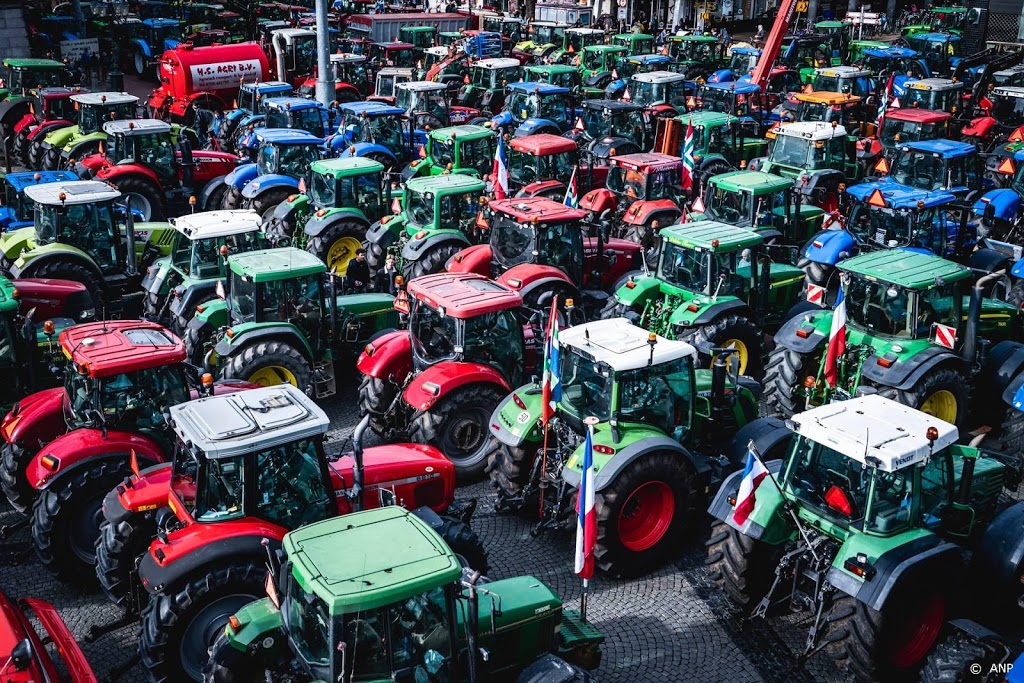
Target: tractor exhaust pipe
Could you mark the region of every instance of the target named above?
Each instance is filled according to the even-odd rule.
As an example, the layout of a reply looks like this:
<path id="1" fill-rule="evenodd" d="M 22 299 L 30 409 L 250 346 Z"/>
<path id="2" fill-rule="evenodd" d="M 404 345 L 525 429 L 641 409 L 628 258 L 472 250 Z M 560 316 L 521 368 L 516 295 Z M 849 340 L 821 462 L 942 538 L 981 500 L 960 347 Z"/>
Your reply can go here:
<path id="1" fill-rule="evenodd" d="M 957 498 L 957 502 L 963 505 L 969 505 L 971 497 L 971 490 L 973 482 L 973 477 L 976 461 L 974 458 L 964 458 L 962 473 Z"/>
<path id="2" fill-rule="evenodd" d="M 712 366 L 712 379 L 711 396 L 713 405 L 717 405 L 721 398 L 725 395 L 726 379 L 728 371 L 728 367 L 726 361 L 727 353 L 715 353 L 715 357 Z"/>
<path id="3" fill-rule="evenodd" d="M 279 81 L 288 82 L 287 73 L 286 46 L 283 35 L 275 32 L 272 36 L 272 43 L 276 60 L 277 76 Z"/>
<path id="4" fill-rule="evenodd" d="M 979 278 L 972 289 L 970 295 L 968 314 L 965 330 L 965 339 L 962 351 L 962 356 L 965 361 L 972 363 L 976 360 L 977 350 L 977 340 L 983 296 L 984 285 L 1005 275 L 1005 270 L 999 270 Z"/>
<path id="5" fill-rule="evenodd" d="M 135 245 L 134 217 L 132 211 L 131 195 L 125 196 L 126 222 L 126 242 L 127 246 L 126 265 L 126 273 L 130 276 L 135 276 L 137 272 Z"/>
<path id="6" fill-rule="evenodd" d="M 478 596 L 476 588 L 476 584 L 481 576 L 480 572 L 474 571 L 463 581 L 468 589 L 468 618 L 466 622 L 466 640 L 468 652 L 467 662 L 469 683 L 474 683 L 478 680 L 477 661 L 478 652 L 477 635 L 479 616 Z"/>
<path id="7" fill-rule="evenodd" d="M 364 471 L 363 448 L 363 436 L 370 423 L 370 415 L 366 414 L 358 424 L 353 434 L 353 455 L 354 461 L 352 495 L 354 512 L 365 509 Z"/>

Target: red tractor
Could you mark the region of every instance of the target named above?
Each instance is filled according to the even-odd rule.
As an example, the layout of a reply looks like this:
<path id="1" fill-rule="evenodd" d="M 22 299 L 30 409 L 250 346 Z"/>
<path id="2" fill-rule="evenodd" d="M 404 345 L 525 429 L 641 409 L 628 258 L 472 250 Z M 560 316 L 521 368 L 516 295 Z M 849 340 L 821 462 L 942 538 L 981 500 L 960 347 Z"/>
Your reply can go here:
<path id="1" fill-rule="evenodd" d="M 130 454 L 148 465 L 168 460 L 172 441 L 164 414 L 168 407 L 212 391 L 224 393 L 252 387 L 245 383 L 207 381 L 202 387 L 184 362 L 186 354 L 183 342 L 161 326 L 143 321 L 109 321 L 70 326 L 59 335 L 59 346 L 68 360 L 64 375 L 64 386 L 37 392 L 20 401 L 4 418 L 0 426 L 5 441 L 0 466 L 0 484 L 14 508 L 27 513 L 32 506 L 32 536 L 40 559 L 47 568 L 74 582 L 89 581 L 93 574 L 95 541 L 99 534 L 99 512 L 104 494 L 130 473 Z"/>
<path id="2" fill-rule="evenodd" d="M 631 274 L 637 274 L 642 267 L 640 245 L 624 239 L 585 236 L 580 223 L 590 216 L 587 212 L 544 197 L 520 197 L 490 201 L 478 221 L 489 223 L 490 243 L 467 247 L 453 256 L 446 265 L 449 272 L 487 275 L 516 286 L 527 308 L 544 311 L 550 305 L 551 295 L 558 294 L 563 302 L 567 297 L 583 303 L 584 310 L 602 305 L 607 297 L 603 292 L 614 291 Z"/>
<path id="3" fill-rule="evenodd" d="M 82 92 L 82 88 L 57 87 L 41 88 L 33 92 L 30 111 L 17 121 L 13 128 L 12 161 L 33 170 L 40 168 L 41 159 L 38 154 L 43 150 L 42 145 L 32 145 L 35 140 L 41 141 L 52 131 L 60 128 L 76 125 L 78 118 L 71 96 Z M 35 158 L 30 158 L 30 151 L 34 148 L 39 150 L 34 154 Z"/>
<path id="4" fill-rule="evenodd" d="M 180 134 L 177 141 L 172 137 L 172 125 L 156 119 L 110 121 L 103 126 L 107 136 L 104 152 L 84 158 L 75 169 L 83 179 L 93 178 L 109 183 L 131 200 L 131 207 L 141 213 L 143 221 L 163 221 L 170 212 L 179 215 L 189 210 L 192 196 L 196 198 L 195 209 L 219 209 L 228 186 L 218 181 L 234 170 L 241 160 L 238 156 L 224 152 L 193 149 L 188 139 Z"/>
<path id="5" fill-rule="evenodd" d="M 30 683 L 36 681 L 68 681 L 72 683 L 98 683 L 98 679 L 70 630 L 52 605 L 39 599 L 25 598 L 14 600 L 0 590 L 0 662 L 0 679 L 7 683 Z M 59 656 L 61 667 L 50 656 L 53 651 Z"/>
<path id="6" fill-rule="evenodd" d="M 106 496 L 103 535 L 97 546 L 97 572 L 108 593 L 127 607 L 126 619 L 146 597 L 136 588 L 140 583 L 149 599 L 142 608 L 141 657 L 152 681 L 201 681 L 209 646 L 240 607 L 264 595 L 267 555 L 280 548 L 285 533 L 305 525 L 359 509 L 401 503 L 429 523 L 469 565 L 480 572 L 487 570 L 487 558 L 479 539 L 466 524 L 476 505 L 459 506 L 457 517 L 441 517 L 455 512 L 455 468 L 434 448 L 405 443 L 361 449 L 365 419 L 353 435 L 353 453 L 328 455 L 324 450 L 329 418 L 309 397 L 291 385 L 283 384 L 230 395 L 205 398 L 170 408 L 175 445 L 174 463 L 135 471 Z M 138 581 L 132 580 L 138 556 Z"/>

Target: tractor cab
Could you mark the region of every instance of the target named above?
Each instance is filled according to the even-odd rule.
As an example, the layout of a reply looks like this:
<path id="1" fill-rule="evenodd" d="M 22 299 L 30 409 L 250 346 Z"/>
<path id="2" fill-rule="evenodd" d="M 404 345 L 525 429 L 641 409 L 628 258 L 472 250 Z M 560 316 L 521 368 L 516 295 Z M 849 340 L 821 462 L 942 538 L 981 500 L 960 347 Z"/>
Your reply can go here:
<path id="1" fill-rule="evenodd" d="M 338 510 L 334 501 L 334 488 L 323 447 L 329 424 L 327 415 L 304 393 L 286 384 L 219 396 L 203 398 L 171 408 L 171 422 L 176 437 L 169 496 L 171 507 L 184 525 L 216 523 L 253 518 L 291 529 L 334 516 Z"/>
<path id="2" fill-rule="evenodd" d="M 388 105 L 382 102 L 354 102 L 339 105 L 338 110 L 340 117 L 337 134 L 328 138 L 327 142 L 329 149 L 336 153 L 351 149 L 359 156 L 370 156 L 390 166 L 403 162 L 409 156 L 410 148 L 406 133 L 405 111 L 398 107 Z M 388 153 L 392 158 L 385 162 Z M 364 146 L 366 150 L 365 154 L 361 151 Z M 384 150 L 377 151 L 378 146 Z"/>
<path id="3" fill-rule="evenodd" d="M 916 51 L 927 65 L 931 75 L 936 76 L 951 75 L 962 57 L 962 36 L 946 33 L 927 32 L 904 37 L 903 39 L 912 50 Z"/>
<path id="4" fill-rule="evenodd" d="M 876 166 L 889 165 L 888 178 L 899 184 L 928 192 L 939 191 L 951 192 L 961 199 L 976 193 L 982 186 L 983 163 L 975 145 L 943 139 L 913 142 L 897 146 L 892 163 L 880 161 Z"/>
<path id="5" fill-rule="evenodd" d="M 666 116 L 674 116 L 681 111 L 685 112 L 688 97 L 686 77 L 682 74 L 668 71 L 658 71 L 649 73 L 633 75 L 627 87 L 631 94 L 630 101 L 644 107 L 655 115 Z"/>
<path id="6" fill-rule="evenodd" d="M 262 110 L 264 101 L 270 98 L 289 97 L 294 94 L 292 86 L 288 83 L 280 81 L 267 81 L 265 82 L 244 82 L 240 84 L 235 109 L 227 114 L 228 119 L 233 118 L 232 114 L 239 116 L 246 114 L 254 114 Z"/>
<path id="7" fill-rule="evenodd" d="M 134 25 L 136 39 L 142 42 L 144 51 L 149 51 L 149 56 L 161 55 L 164 51 L 173 49 L 181 42 L 183 30 L 183 24 L 180 20 L 165 18 L 145 19 Z"/>
<path id="8" fill-rule="evenodd" d="M 854 64 L 872 72 L 874 76 L 874 90 L 876 97 L 881 97 L 880 89 L 885 87 L 890 76 L 894 78 L 894 87 L 901 87 L 909 79 L 921 79 L 930 77 L 931 71 L 916 51 L 905 47 L 885 44 L 885 46 L 871 47 L 864 50 L 861 56 Z"/>
<path id="9" fill-rule="evenodd" d="M 845 93 L 821 91 L 795 94 L 797 103 L 796 122 L 813 122 L 836 123 L 845 127 L 850 135 L 869 136 L 874 134 L 875 130 L 874 118 L 865 109 L 863 98 Z"/>
<path id="10" fill-rule="evenodd" d="M 578 147 L 573 141 L 561 136 L 546 134 L 536 134 L 514 138 L 509 142 L 507 168 L 510 191 L 514 193 L 523 190 L 536 183 L 557 185 L 553 192 L 561 196 L 551 198 L 561 199 L 579 162 Z"/>
<path id="11" fill-rule="evenodd" d="M 372 67 L 381 68 L 387 66 L 415 68 L 417 59 L 417 52 L 412 44 L 398 41 L 386 43 L 377 42 L 370 44 L 367 56 L 368 62 Z"/>
<path id="12" fill-rule="evenodd" d="M 991 74 L 990 80 L 994 88 L 1005 87 L 1024 87 L 1024 65 L 1019 65 L 996 71 Z"/>
<path id="13" fill-rule="evenodd" d="M 213 16 L 213 29 L 227 31 L 229 37 L 227 42 L 232 43 L 237 43 L 244 42 L 247 38 L 249 19 L 235 12 L 229 11 L 221 11 Z"/>
<path id="14" fill-rule="evenodd" d="M 865 68 L 850 66 L 834 66 L 836 67 L 820 68 L 815 70 L 814 78 L 811 84 L 813 91 L 822 91 L 836 93 L 848 94 L 864 99 L 874 94 L 876 88 L 875 85 L 873 72 Z"/>
<path id="15" fill-rule="evenodd" d="M 517 198 L 491 201 L 488 205 L 491 253 L 493 258 L 492 271 L 497 275 L 523 263 L 550 265 L 560 269 L 575 283 L 583 282 L 584 271 L 584 239 L 581 223 L 587 212 L 566 206 L 559 202 L 543 198 Z"/>
<path id="16" fill-rule="evenodd" d="M 47 87 L 40 89 L 34 89 L 30 95 L 31 99 L 30 111 L 34 116 L 36 121 L 42 122 L 52 120 L 59 120 L 74 121 L 78 119 L 74 103 L 70 96 L 81 92 L 81 89 L 64 87 Z"/>
<path id="17" fill-rule="evenodd" d="M 494 117 L 492 124 L 497 128 L 513 130 L 515 136 L 520 136 L 543 132 L 558 134 L 566 130 L 570 125 L 569 115 L 571 91 L 567 87 L 529 82 L 520 82 L 507 85 L 503 110 Z"/>
<path id="18" fill-rule="evenodd" d="M 774 174 L 794 179 L 804 193 L 815 197 L 815 205 L 837 207 L 839 184 L 858 179 L 861 170 L 853 153 L 854 147 L 843 126 L 819 122 L 798 122 L 777 129 L 766 158 L 750 165 L 750 169 Z"/>
<path id="19" fill-rule="evenodd" d="M 168 222 L 174 228 L 169 259 L 171 267 L 179 273 L 184 280 L 204 280 L 226 277 L 226 261 L 221 248 L 226 248 L 229 255 L 238 255 L 263 248 L 260 217 L 251 210 L 215 210 L 169 218 Z"/>
<path id="20" fill-rule="evenodd" d="M 574 131 L 576 136 L 587 143 L 613 137 L 628 140 L 642 148 L 650 147 L 650 125 L 642 106 L 628 102 L 596 99 L 581 102 L 582 113 Z M 582 121 L 582 130 L 578 129 Z"/>
<path id="21" fill-rule="evenodd" d="M 712 176 L 709 180 L 704 200 L 707 217 L 722 223 L 751 229 L 761 232 L 776 232 L 788 238 L 789 243 L 799 241 L 813 234 L 820 226 L 823 210 L 805 203 L 798 203 L 792 179 L 758 171 L 735 171 Z"/>
<path id="22" fill-rule="evenodd" d="M 403 83 L 407 83 L 413 80 L 413 69 L 407 68 L 386 67 L 379 70 L 376 74 L 375 80 L 374 95 L 369 99 L 383 101 L 394 105 L 397 94 L 397 86 Z"/>
<path id="23" fill-rule="evenodd" d="M 951 125 L 952 115 L 947 112 L 904 108 L 886 112 L 879 135 L 879 140 L 885 154 L 889 155 L 900 144 L 942 138 L 949 138 L 953 130 Z"/>
<path id="24" fill-rule="evenodd" d="M 322 138 L 328 134 L 330 125 L 330 112 L 320 103 L 309 99 L 297 97 L 280 97 L 265 100 L 265 119 L 263 125 L 267 128 L 290 129 L 303 130 Z"/>
<path id="25" fill-rule="evenodd" d="M 377 220 L 387 213 L 390 194 L 390 184 L 385 185 L 384 167 L 373 159 L 358 157 L 340 158 L 314 161 L 310 166 L 309 199 L 321 218 L 331 209 L 351 207 L 360 209 L 370 223 Z"/>
<path id="26" fill-rule="evenodd" d="M 505 87 L 510 83 L 521 81 L 522 69 L 518 60 L 511 58 L 488 58 L 472 62 L 456 101 L 461 106 L 496 112 L 501 109 L 505 98 Z"/>
<path id="27" fill-rule="evenodd" d="M 626 47 L 628 55 L 650 55 L 654 53 L 655 49 L 655 38 L 653 35 L 637 33 L 623 33 L 614 35 L 611 37 L 611 45 Z"/>
<path id="28" fill-rule="evenodd" d="M 582 54 L 586 47 L 604 45 L 606 40 L 606 35 L 604 31 L 596 28 L 578 27 L 573 27 L 565 30 L 561 49 L 550 54 L 551 61 L 558 62 L 575 59 L 575 57 Z"/>
<path id="29" fill-rule="evenodd" d="M 929 78 L 907 81 L 901 103 L 901 108 L 914 108 L 933 111 L 947 112 L 956 115 L 961 109 L 961 100 L 964 96 L 965 83 L 942 78 Z"/>
<path id="30" fill-rule="evenodd" d="M 582 82 L 579 69 L 570 65 L 562 64 L 548 64 L 538 65 L 527 65 L 523 67 L 523 76 L 524 82 L 556 86 L 566 88 L 568 92 L 576 92 L 581 86 Z"/>
<path id="31" fill-rule="evenodd" d="M 450 118 L 446 83 L 442 83 L 423 81 L 411 81 L 395 84 L 395 106 L 404 110 L 409 117 L 413 119 L 416 129 L 435 128 L 440 128 L 448 125 Z"/>
<path id="32" fill-rule="evenodd" d="M 987 97 L 992 103 L 990 115 L 997 121 L 1001 129 L 1013 129 L 1024 125 L 1024 85 L 1018 86 L 1008 86 L 992 88 Z"/>
<path id="33" fill-rule="evenodd" d="M 423 52 L 422 60 L 417 64 L 418 77 L 425 79 L 425 75 L 434 67 L 443 64 L 449 60 L 451 53 L 448 47 L 438 45 L 425 48 Z M 461 72 L 462 66 L 456 59 L 450 63 Z M 451 72 L 446 72 L 442 71 L 438 76 L 449 76 Z"/>
<path id="34" fill-rule="evenodd" d="M 667 199 L 677 203 L 681 202 L 685 192 L 681 186 L 683 160 L 679 157 L 654 153 L 640 153 L 612 156 L 605 186 L 617 196 L 619 210 L 624 211 L 635 202 Z"/>
<path id="35" fill-rule="evenodd" d="M 105 164 L 112 166 L 128 163 L 137 163 L 143 165 L 159 177 L 161 186 L 167 188 L 179 185 L 178 172 L 181 162 L 179 156 L 183 149 L 173 141 L 171 124 L 156 119 L 113 120 L 102 125 L 106 136 L 104 147 Z M 144 216 L 152 215 L 143 209 Z"/>
<path id="36" fill-rule="evenodd" d="M 764 154 L 767 148 L 767 141 L 759 135 L 759 128 L 754 121 L 742 121 L 736 117 L 714 111 L 697 110 L 669 119 L 659 119 L 655 147 L 656 151 L 673 155 L 682 156 L 686 133 L 689 127 L 693 127 L 693 153 L 697 168 L 715 162 L 715 173 L 739 167 L 742 162 L 748 162 Z"/>
<path id="37" fill-rule="evenodd" d="M 33 226 L 34 204 L 25 191 L 29 187 L 36 185 L 59 182 L 75 181 L 79 179 L 75 174 L 69 171 L 37 171 L 6 174 L 3 178 L 3 196 L 0 200 L 0 232 Z"/>
<path id="38" fill-rule="evenodd" d="M 258 128 L 254 133 L 257 142 L 256 169 L 259 176 L 280 175 L 296 178 L 305 178 L 308 174 L 310 164 L 319 159 L 324 140 L 308 132 L 300 130 L 268 128 Z"/>
<path id="39" fill-rule="evenodd" d="M 125 93 L 104 92 L 106 93 L 85 93 L 72 95 L 71 98 L 78 113 L 77 136 L 84 137 L 101 131 L 104 123 L 115 120 L 125 120 L 135 118 L 139 98 Z"/>
<path id="40" fill-rule="evenodd" d="M 527 40 L 515 46 L 513 56 L 518 58 L 522 57 L 531 61 L 542 59 L 550 54 L 563 44 L 565 32 L 570 26 L 552 21 L 534 21 L 529 24 Z"/>
<path id="41" fill-rule="evenodd" d="M 799 71 L 802 83 L 809 83 L 813 80 L 815 69 L 828 67 L 834 64 L 838 65 L 842 61 L 837 57 L 833 58 L 831 40 L 828 36 L 820 34 L 805 34 L 807 35 L 791 36 L 781 49 L 778 60 L 779 63 Z"/>
<path id="42" fill-rule="evenodd" d="M 398 41 L 412 45 L 419 52 L 434 45 L 436 42 L 437 26 L 420 25 L 418 26 L 403 26 L 399 28 Z"/>
<path id="43" fill-rule="evenodd" d="M 439 175 L 445 173 L 461 173 L 481 177 L 490 173 L 493 167 L 495 135 L 491 129 L 480 126 L 464 125 L 430 130 L 420 159 L 412 161 L 403 173 L 403 179 L 407 180 L 412 177 L 427 175 Z"/>
<path id="44" fill-rule="evenodd" d="M 727 60 L 722 43 L 717 37 L 709 35 L 685 35 L 674 37 L 679 39 L 669 41 L 670 55 L 679 63 L 688 79 L 693 80 L 706 77 L 726 64 Z"/>
<path id="45" fill-rule="evenodd" d="M 728 66 L 726 67 L 731 75 L 731 80 L 738 80 L 752 74 L 763 51 L 753 47 L 741 46 L 731 49 Z M 712 75 L 707 79 L 711 82 L 717 82 L 721 80 L 725 80 L 717 73 Z"/>
<path id="46" fill-rule="evenodd" d="M 758 85 L 748 82 L 714 83 L 705 83 L 699 87 L 696 104 L 699 109 L 722 113 L 744 119 L 756 121 L 760 125 L 764 125 L 773 106 L 773 98 L 763 93 Z"/>
<path id="47" fill-rule="evenodd" d="M 919 190 L 885 180 L 878 182 L 864 183 L 848 187 L 845 191 L 855 200 L 845 226 L 861 249 L 883 249 L 897 247 L 905 247 L 928 252 L 956 261 L 961 259 L 976 244 L 975 225 L 968 224 L 966 233 L 960 231 L 959 212 L 955 210 L 958 198 L 950 192 Z"/>
<path id="48" fill-rule="evenodd" d="M 509 54 L 512 47 L 517 44 L 523 39 L 524 27 L 524 23 L 518 17 L 504 16 L 488 16 L 483 19 L 483 30 L 487 32 L 500 34 L 502 38 L 502 42 L 504 47 L 503 54 Z"/>
<path id="49" fill-rule="evenodd" d="M 330 65 L 336 89 L 336 101 L 357 101 L 370 92 L 370 80 L 365 56 L 349 53 L 330 54 Z M 304 94 L 312 98 L 315 93 L 315 81 L 313 91 Z"/>
<path id="50" fill-rule="evenodd" d="M 36 89 L 40 87 L 56 87 L 69 85 L 71 81 L 70 73 L 65 64 L 59 61 L 48 59 L 26 58 L 12 58 L 3 59 L 4 76 L 0 81 L 0 95 L 5 99 L 22 95 L 32 89 Z"/>
<path id="51" fill-rule="evenodd" d="M 315 71 L 316 59 L 316 32 L 312 30 L 303 28 L 285 28 L 273 31 L 271 40 L 279 67 L 283 59 L 286 80 L 293 82 L 303 81 Z"/>
<path id="52" fill-rule="evenodd" d="M 604 82 L 611 80 L 611 73 L 616 67 L 619 61 L 630 54 L 624 47 L 615 45 L 597 44 L 585 48 L 578 56 L 578 63 L 574 64 L 580 69 L 582 78 L 586 86 L 600 88 Z"/>

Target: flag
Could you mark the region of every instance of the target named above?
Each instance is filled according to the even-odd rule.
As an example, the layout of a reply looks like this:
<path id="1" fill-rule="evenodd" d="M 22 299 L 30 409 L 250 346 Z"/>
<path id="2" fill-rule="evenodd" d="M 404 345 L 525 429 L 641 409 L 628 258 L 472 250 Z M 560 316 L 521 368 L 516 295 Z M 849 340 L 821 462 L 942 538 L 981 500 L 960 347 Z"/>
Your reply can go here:
<path id="1" fill-rule="evenodd" d="M 682 188 L 686 190 L 691 190 L 693 186 L 693 180 L 695 163 L 693 151 L 694 151 L 694 133 L 692 124 L 692 120 L 689 120 L 682 152 L 683 161 L 682 168 Z"/>
<path id="2" fill-rule="evenodd" d="M 823 220 L 821 228 L 823 230 L 833 229 L 833 225 L 836 225 L 835 229 L 843 229 L 845 221 L 837 208 L 832 211 L 823 215 Z"/>
<path id="3" fill-rule="evenodd" d="M 554 409 L 560 398 L 559 355 L 557 309 L 558 300 L 557 295 L 553 299 L 548 324 L 548 329 L 544 353 L 542 379 L 542 420 L 545 425 L 554 413 Z"/>
<path id="4" fill-rule="evenodd" d="M 596 540 L 596 513 L 595 509 L 593 453 L 592 435 L 593 427 L 588 423 L 584 449 L 582 468 L 582 474 L 577 501 L 577 528 L 575 558 L 575 573 L 586 581 L 592 577 L 594 572 L 594 551 Z"/>
<path id="5" fill-rule="evenodd" d="M 846 346 L 846 310 L 844 289 L 841 282 L 835 304 L 831 324 L 829 341 L 825 359 L 824 378 L 831 387 L 836 387 L 838 380 L 838 370 L 837 363 L 839 356 L 844 353 Z"/>
<path id="6" fill-rule="evenodd" d="M 883 118 L 889 105 L 889 101 L 892 93 L 895 72 L 890 75 L 890 77 L 881 95 L 878 111 L 876 119 L 876 123 L 880 129 L 882 124 Z"/>
<path id="7" fill-rule="evenodd" d="M 509 190 L 507 166 L 507 159 L 504 144 L 504 139 L 499 135 L 494 159 L 492 175 L 493 177 L 493 187 L 495 199 L 504 199 L 507 195 Z"/>
<path id="8" fill-rule="evenodd" d="M 756 507 L 756 490 L 764 479 L 769 473 L 757 454 L 752 442 L 748 447 L 746 462 L 736 499 L 733 515 L 733 521 L 738 525 L 742 526 Z"/>
<path id="9" fill-rule="evenodd" d="M 567 206 L 571 208 L 576 208 L 578 204 L 578 192 L 577 173 L 578 167 L 574 167 L 567 189 L 563 202 Z"/>

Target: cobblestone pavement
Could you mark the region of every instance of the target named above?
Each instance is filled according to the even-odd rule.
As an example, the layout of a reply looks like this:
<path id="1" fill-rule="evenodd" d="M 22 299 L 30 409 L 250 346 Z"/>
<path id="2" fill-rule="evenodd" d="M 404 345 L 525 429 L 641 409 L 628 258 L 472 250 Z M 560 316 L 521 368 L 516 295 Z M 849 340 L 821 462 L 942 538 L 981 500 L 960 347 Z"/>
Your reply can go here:
<path id="1" fill-rule="evenodd" d="M 801 646 L 807 629 L 796 619 L 748 622 L 733 614 L 723 596 L 713 587 L 703 567 L 705 553 L 700 539 L 695 539 L 676 563 L 638 580 L 618 581 L 599 575 L 592 581 L 588 616 L 607 637 L 599 678 L 602 682 L 645 683 L 659 681 L 710 681 L 798 683 L 839 680 L 829 662 L 812 660 L 804 669 L 797 666 L 795 654 Z M 459 497 L 475 497 L 481 502 L 472 523 L 487 547 L 494 579 L 528 573 L 552 586 L 571 608 L 579 606 L 580 582 L 572 571 L 573 542 L 571 534 L 552 533 L 540 538 L 531 538 L 529 517 L 494 513 L 495 497 L 488 483 L 480 483 L 458 490 Z M 52 601 L 80 640 L 90 625 L 114 620 L 119 613 L 98 593 L 87 594 L 60 584 L 31 556 L 20 565 L 0 567 L 0 587 L 13 596 L 32 596 Z M 100 678 L 135 652 L 137 636 L 134 625 L 104 636 L 96 642 L 82 645 Z M 324 404 L 334 425 L 329 440 L 339 444 L 347 439 L 355 423 L 355 394 L 354 390 Z M 136 665 L 120 680 L 132 682 L 144 680 L 142 669 Z M 0 525 L 17 520 L 16 512 L 0 513 Z M 13 541 L 29 541 L 26 531 L 15 534 Z"/>

